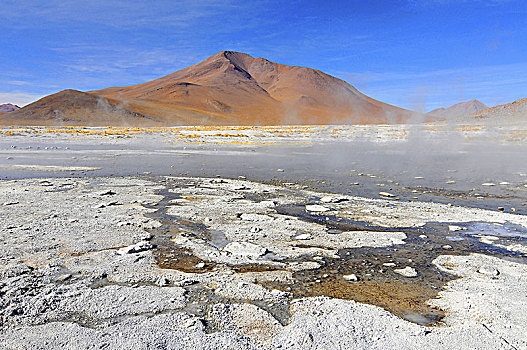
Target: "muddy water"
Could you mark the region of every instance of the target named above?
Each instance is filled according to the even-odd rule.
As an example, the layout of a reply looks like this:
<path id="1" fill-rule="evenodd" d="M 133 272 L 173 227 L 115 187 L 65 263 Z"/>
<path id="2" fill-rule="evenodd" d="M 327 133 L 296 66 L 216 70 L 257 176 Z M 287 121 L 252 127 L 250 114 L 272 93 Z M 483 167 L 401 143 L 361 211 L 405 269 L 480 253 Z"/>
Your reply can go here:
<path id="1" fill-rule="evenodd" d="M 482 243 L 471 233 L 482 233 L 481 229 L 475 232 L 473 228 L 487 227 L 485 223 L 469 223 L 457 224 L 463 229 L 455 233 L 449 231 L 449 224 L 441 223 L 430 223 L 420 228 L 384 228 L 361 222 L 345 220 L 319 215 L 313 215 L 301 209 L 303 206 L 277 208 L 277 212 L 298 217 L 303 220 L 324 224 L 336 233 L 344 231 L 359 230 L 386 232 L 404 232 L 407 236 L 405 244 L 384 248 L 372 248 L 368 247 L 339 250 L 340 259 L 323 258 L 324 265 L 320 269 L 300 271 L 294 274 L 294 283 L 282 284 L 268 284 L 269 287 L 291 291 L 296 297 L 313 296 L 326 296 L 357 301 L 379 306 L 412 322 L 428 325 L 438 322 L 443 316 L 442 312 L 427 305 L 426 301 L 435 297 L 445 284 L 456 277 L 439 270 L 431 263 L 436 257 L 443 254 L 456 255 L 465 255 L 471 253 L 482 253 L 527 263 L 526 257 L 522 254 Z M 498 234 L 502 231 L 508 232 L 496 241 L 506 245 L 516 242 L 527 243 L 524 236 L 526 231 L 514 225 L 497 225 L 498 230 L 486 230 L 486 234 Z M 418 276 L 413 278 L 404 277 L 394 272 L 394 267 L 385 266 L 385 264 L 394 264 L 399 268 L 409 266 L 418 271 Z M 356 274 L 358 282 L 347 282 L 342 276 Z"/>
<path id="2" fill-rule="evenodd" d="M 453 233 L 449 229 L 450 223 L 431 223 L 419 228 L 385 228 L 358 221 L 354 221 L 323 215 L 315 215 L 305 211 L 305 205 L 311 202 L 307 197 L 306 202 L 291 206 L 275 207 L 278 214 L 289 215 L 307 221 L 325 225 L 330 233 L 361 230 L 387 232 L 403 232 L 407 235 L 406 244 L 382 248 L 364 248 L 343 249 L 338 252 L 339 258 L 305 256 L 295 259 L 279 259 L 269 254 L 270 262 L 316 261 L 322 265 L 319 269 L 298 271 L 293 274 L 293 280 L 286 283 L 262 282 L 264 287 L 290 292 L 291 298 L 326 296 L 377 305 L 407 320 L 424 325 L 434 325 L 442 319 L 443 311 L 428 306 L 426 301 L 435 297 L 445 284 L 456 277 L 438 270 L 431 262 L 440 254 L 463 255 L 473 252 L 513 259 L 522 262 L 527 261 L 524 255 L 480 242 L 477 235 L 486 233 L 497 236 L 495 243 L 506 245 L 517 243 L 527 244 L 527 233 L 525 229 L 510 224 L 496 225 L 475 222 L 457 224 L 462 229 Z M 178 187 L 197 186 L 193 183 L 155 178 L 167 188 L 158 192 L 164 198 L 151 208 L 158 209 L 148 216 L 161 222 L 163 226 L 149 231 L 155 235 L 152 241 L 156 246 L 155 254 L 157 263 L 161 268 L 172 269 L 192 273 L 204 273 L 227 267 L 237 273 L 270 271 L 278 269 L 270 264 L 226 265 L 200 259 L 189 250 L 174 243 L 171 239 L 176 234 L 206 241 L 213 246 L 221 248 L 228 242 L 220 232 L 210 231 L 206 225 L 167 214 L 167 209 L 179 195 L 169 190 L 177 191 Z M 194 295 L 201 309 L 216 302 L 217 297 L 210 290 L 194 287 Z M 288 321 L 288 305 L 260 305 L 284 324 Z M 418 271 L 418 277 L 408 278 L 395 273 L 393 269 L 410 266 Z M 265 194 L 239 194 L 246 199 L 256 201 L 268 199 Z M 356 274 L 358 281 L 346 281 L 342 276 Z M 223 302 L 241 302 L 238 300 L 223 300 Z"/>

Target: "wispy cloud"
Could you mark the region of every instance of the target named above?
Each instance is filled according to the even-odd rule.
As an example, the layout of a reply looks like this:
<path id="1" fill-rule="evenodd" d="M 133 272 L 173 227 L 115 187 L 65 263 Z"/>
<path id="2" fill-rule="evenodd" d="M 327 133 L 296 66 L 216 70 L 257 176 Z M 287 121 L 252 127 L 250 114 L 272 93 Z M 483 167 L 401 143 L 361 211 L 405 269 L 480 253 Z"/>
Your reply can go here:
<path id="1" fill-rule="evenodd" d="M 139 67 L 162 67 L 167 66 L 178 67 L 195 62 L 196 57 L 186 50 L 174 48 L 170 49 L 164 48 L 155 48 L 147 50 L 139 50 L 133 47 L 100 47 L 93 51 L 91 45 L 84 46 L 78 45 L 72 48 L 65 47 L 61 48 L 55 48 L 54 50 L 65 53 L 64 61 L 64 65 L 69 69 L 87 72 L 121 72 L 128 69 L 133 69 Z"/>
<path id="2" fill-rule="evenodd" d="M 11 103 L 22 107 L 43 97 L 45 95 L 36 94 L 32 94 L 23 92 L 15 91 L 10 92 L 0 92 L 0 104 Z"/>
<path id="3" fill-rule="evenodd" d="M 37 19 L 43 22 L 69 23 L 82 22 L 88 22 L 102 24 L 106 26 L 121 27 L 125 26 L 144 27 L 160 26 L 168 24 L 175 26 L 187 26 L 201 19 L 237 9 L 236 3 L 229 0 L 220 1 L 208 0 L 185 0 L 171 1 L 167 0 L 149 1 L 130 0 L 126 1 L 114 0 L 86 0 L 82 1 L 60 0 L 3 0 L 0 15 L 0 19 L 10 22 L 18 26 L 27 26 L 34 25 L 35 21 L 27 21 L 27 19 Z"/>
<path id="4" fill-rule="evenodd" d="M 8 85 L 23 86 L 30 86 L 34 85 L 33 83 L 28 81 L 15 80 L 11 80 L 6 82 Z"/>

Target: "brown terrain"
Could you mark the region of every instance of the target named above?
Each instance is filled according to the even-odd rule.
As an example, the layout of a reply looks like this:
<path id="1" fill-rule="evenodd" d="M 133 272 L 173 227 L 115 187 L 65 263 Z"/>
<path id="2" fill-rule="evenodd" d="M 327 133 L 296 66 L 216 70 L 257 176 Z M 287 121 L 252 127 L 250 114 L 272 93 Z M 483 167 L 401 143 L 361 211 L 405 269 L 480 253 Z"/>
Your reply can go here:
<path id="1" fill-rule="evenodd" d="M 447 108 L 439 108 L 431 111 L 426 114 L 432 116 L 441 117 L 448 120 L 477 113 L 484 110 L 488 108 L 484 103 L 474 99 L 469 101 L 459 103 Z"/>
<path id="2" fill-rule="evenodd" d="M 12 111 L 14 111 L 18 109 L 20 109 L 20 107 L 16 105 L 9 103 L 5 103 L 7 104 L 0 104 L 0 116 Z"/>
<path id="3" fill-rule="evenodd" d="M 243 53 L 223 51 L 197 64 L 152 81 L 128 87 L 116 87 L 86 92 L 67 90 L 43 98 L 19 110 L 10 113 L 0 118 L 0 124 L 9 125 L 80 125 L 103 126 L 108 125 L 125 126 L 216 125 L 267 125 L 290 124 L 376 124 L 417 122 L 436 119 L 381 102 L 364 95 L 347 82 L 313 69 L 277 64 L 262 58 L 255 58 Z"/>
<path id="4" fill-rule="evenodd" d="M 520 123 L 523 124 L 527 122 L 527 98 L 517 100 L 506 104 L 500 105 L 477 112 L 463 118 L 460 118 L 460 122 L 495 124 L 516 124 Z"/>

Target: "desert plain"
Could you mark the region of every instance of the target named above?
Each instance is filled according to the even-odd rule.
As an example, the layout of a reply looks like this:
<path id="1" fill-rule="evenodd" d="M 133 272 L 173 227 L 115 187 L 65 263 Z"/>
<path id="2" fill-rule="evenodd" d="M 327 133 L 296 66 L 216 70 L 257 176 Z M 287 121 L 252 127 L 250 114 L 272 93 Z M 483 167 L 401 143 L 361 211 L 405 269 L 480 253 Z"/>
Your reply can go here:
<path id="1" fill-rule="evenodd" d="M 147 349 L 394 349 L 526 349 L 527 295 L 527 128 L 472 125 L 421 124 L 417 125 L 185 127 L 164 128 L 88 127 L 6 127 L 0 130 L 0 341 L 1 349 L 120 349 L 124 348 Z"/>

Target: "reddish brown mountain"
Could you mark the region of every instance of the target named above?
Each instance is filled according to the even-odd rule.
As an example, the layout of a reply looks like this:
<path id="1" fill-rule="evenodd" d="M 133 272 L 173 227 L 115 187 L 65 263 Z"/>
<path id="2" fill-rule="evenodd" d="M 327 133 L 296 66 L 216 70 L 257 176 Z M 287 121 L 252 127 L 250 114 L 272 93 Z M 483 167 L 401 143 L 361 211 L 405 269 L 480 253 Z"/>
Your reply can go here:
<path id="1" fill-rule="evenodd" d="M 500 105 L 477 112 L 465 117 L 459 118 L 458 122 L 463 123 L 468 123 L 472 124 L 474 123 L 492 125 L 503 125 L 518 124 L 525 125 L 527 122 L 527 98 L 523 98 L 506 104 Z"/>
<path id="2" fill-rule="evenodd" d="M 0 115 L 20 109 L 20 107 L 16 105 L 9 103 L 5 103 L 7 104 L 0 104 Z"/>
<path id="3" fill-rule="evenodd" d="M 6 114 L 0 119 L 0 123 L 12 125 L 51 125 L 55 126 L 70 125 L 92 125 L 96 126 L 115 125 L 150 125 L 152 120 L 138 113 L 124 109 L 120 106 L 121 102 L 74 90 L 64 90 L 64 91 L 45 97 L 18 110 Z"/>
<path id="4" fill-rule="evenodd" d="M 467 116 L 484 110 L 488 108 L 484 103 L 474 99 L 469 101 L 459 103 L 447 108 L 438 108 L 427 113 L 433 116 L 442 117 L 448 120 L 464 116 Z"/>
<path id="5" fill-rule="evenodd" d="M 217 125 L 265 125 L 288 124 L 372 124 L 423 121 L 423 115 L 380 102 L 361 93 L 351 85 L 342 80 L 313 69 L 277 64 L 261 58 L 255 58 L 243 53 L 223 51 L 197 64 L 161 78 L 134 86 L 109 88 L 86 93 L 67 91 L 47 97 L 8 115 L 11 123 L 51 124 L 86 125 L 189 125 L 194 124 Z"/>

